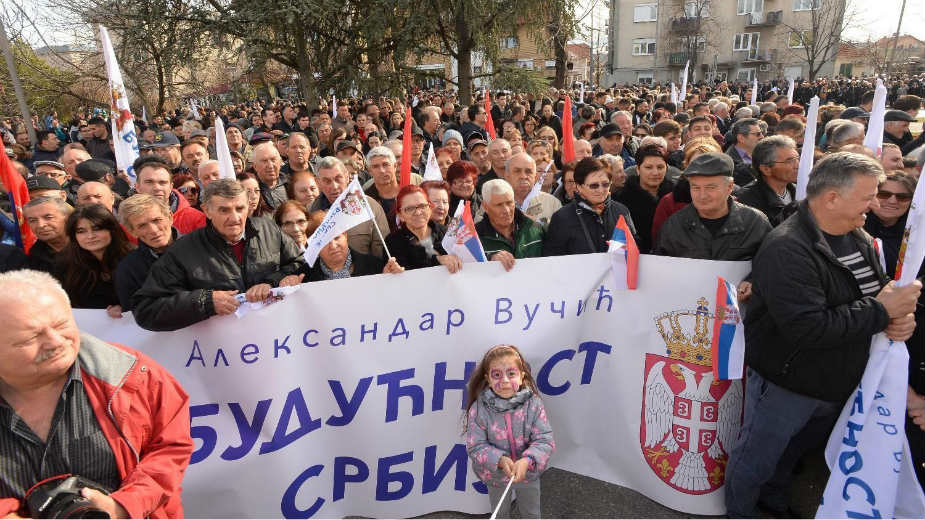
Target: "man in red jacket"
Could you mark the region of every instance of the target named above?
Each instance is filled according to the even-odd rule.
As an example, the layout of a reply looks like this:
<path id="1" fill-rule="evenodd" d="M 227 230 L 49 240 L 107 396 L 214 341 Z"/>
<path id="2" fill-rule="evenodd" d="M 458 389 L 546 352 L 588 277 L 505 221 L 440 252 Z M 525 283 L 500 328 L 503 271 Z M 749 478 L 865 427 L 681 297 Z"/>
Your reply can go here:
<path id="1" fill-rule="evenodd" d="M 0 334 L 0 517 L 30 515 L 23 499 L 34 484 L 56 476 L 74 474 L 113 490 L 109 494 L 83 487 L 82 495 L 113 518 L 182 517 L 181 483 L 193 449 L 188 395 L 166 370 L 144 354 L 124 346 L 106 343 L 78 330 L 67 295 L 51 276 L 37 271 L 21 270 L 0 274 L 0 291 L 7 296 L 0 301 L 0 314 L 6 318 Z"/>

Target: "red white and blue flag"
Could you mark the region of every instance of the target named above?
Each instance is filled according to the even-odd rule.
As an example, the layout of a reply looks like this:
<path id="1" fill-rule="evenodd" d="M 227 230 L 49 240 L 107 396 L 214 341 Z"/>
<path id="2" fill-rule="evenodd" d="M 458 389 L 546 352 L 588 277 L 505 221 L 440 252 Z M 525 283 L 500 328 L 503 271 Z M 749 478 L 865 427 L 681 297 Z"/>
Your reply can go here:
<path id="1" fill-rule="evenodd" d="M 633 290 L 637 289 L 638 281 L 639 250 L 625 220 L 621 214 L 613 231 L 612 237 L 608 244 L 608 251 L 610 255 L 617 288 Z"/>
<path id="2" fill-rule="evenodd" d="M 470 202 L 465 200 L 465 206 L 461 201 L 441 243 L 448 254 L 455 255 L 463 262 L 485 262 L 487 259 L 477 234 L 471 212 Z"/>
<path id="3" fill-rule="evenodd" d="M 745 351 L 744 328 L 739 310 L 736 286 L 718 276 L 718 283 L 715 303 L 714 324 L 712 339 L 712 360 L 714 380 L 720 380 L 741 379 L 744 372 L 744 357 Z"/>
<path id="4" fill-rule="evenodd" d="M 0 139 L 0 180 L 7 190 L 11 204 L 11 211 L 19 232 L 15 238 L 17 246 L 22 247 L 27 254 L 37 239 L 26 222 L 21 209 L 30 200 L 25 181 L 18 171 L 13 166 L 6 153 L 5 147 Z"/>

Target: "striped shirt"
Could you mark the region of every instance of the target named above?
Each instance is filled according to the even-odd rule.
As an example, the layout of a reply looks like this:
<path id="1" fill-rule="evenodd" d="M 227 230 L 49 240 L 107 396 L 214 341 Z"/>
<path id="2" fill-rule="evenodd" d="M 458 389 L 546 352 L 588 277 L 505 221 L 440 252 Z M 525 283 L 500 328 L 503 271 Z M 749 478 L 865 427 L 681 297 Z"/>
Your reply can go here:
<path id="1" fill-rule="evenodd" d="M 6 402 L 0 397 L 0 497 L 11 497 L 22 500 L 27 490 L 40 481 L 57 475 L 68 474 L 80 475 L 113 491 L 119 487 L 121 481 L 114 454 L 100 426 L 83 386 L 79 362 L 75 362 L 71 370 L 53 415 L 47 439 L 44 443 Z"/>
<path id="2" fill-rule="evenodd" d="M 863 296 L 877 295 L 881 288 L 881 284 L 876 272 L 863 256 L 856 243 L 850 235 L 835 236 L 824 233 L 825 238 L 839 262 L 851 271 Z"/>

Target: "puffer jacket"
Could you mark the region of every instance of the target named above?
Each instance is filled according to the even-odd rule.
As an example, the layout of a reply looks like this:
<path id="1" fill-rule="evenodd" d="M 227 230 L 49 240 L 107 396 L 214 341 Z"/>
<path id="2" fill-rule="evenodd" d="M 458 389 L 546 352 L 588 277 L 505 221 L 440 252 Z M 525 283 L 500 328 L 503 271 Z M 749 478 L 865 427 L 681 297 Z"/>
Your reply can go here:
<path id="1" fill-rule="evenodd" d="M 513 243 L 495 230 L 487 216 L 475 226 L 477 232 L 486 256 L 489 260 L 495 254 L 501 251 L 506 251 L 512 254 L 516 259 L 538 257 L 542 255 L 544 232 L 542 227 L 524 214 L 519 209 L 515 208 Z"/>
<path id="2" fill-rule="evenodd" d="M 527 481 L 536 481 L 548 465 L 549 459 L 555 450 L 554 438 L 541 399 L 526 388 L 509 399 L 502 399 L 487 387 L 469 409 L 466 436 L 467 451 L 473 464 L 473 470 L 482 482 L 493 487 L 505 487 L 508 479 L 498 465 L 500 458 L 505 455 L 515 461 L 523 457 L 529 457 L 530 463 L 525 477 Z"/>
<path id="3" fill-rule="evenodd" d="M 688 205 L 670 217 L 661 228 L 654 253 L 659 255 L 697 259 L 730 261 L 751 260 L 758 250 L 764 238 L 772 229 L 765 215 L 756 209 L 737 203 L 730 198 L 728 202 L 729 212 L 727 220 L 714 237 L 703 224 L 694 205 Z"/>
<path id="4" fill-rule="evenodd" d="M 140 326 L 149 330 L 176 330 L 204 320 L 215 314 L 212 298 L 212 290 L 234 290 L 242 293 L 253 286 L 264 283 L 276 287 L 285 276 L 298 273 L 304 263 L 297 245 L 270 220 L 258 217 L 246 219 L 245 246 L 243 266 L 238 263 L 231 248 L 210 223 L 206 226 L 182 237 L 169 247 L 153 265 L 144 284 L 132 297 L 135 319 Z"/>

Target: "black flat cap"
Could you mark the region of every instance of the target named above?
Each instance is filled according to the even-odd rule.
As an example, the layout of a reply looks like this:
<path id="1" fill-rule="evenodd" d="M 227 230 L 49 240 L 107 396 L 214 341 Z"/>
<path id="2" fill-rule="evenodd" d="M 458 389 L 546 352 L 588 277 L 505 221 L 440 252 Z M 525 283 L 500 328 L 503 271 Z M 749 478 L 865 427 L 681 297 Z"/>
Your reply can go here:
<path id="1" fill-rule="evenodd" d="M 115 165 L 112 161 L 101 159 L 90 159 L 77 164 L 75 171 L 78 177 L 85 182 L 92 181 L 97 181 L 109 174 L 115 174 Z"/>
<path id="2" fill-rule="evenodd" d="M 884 117 L 885 122 L 897 121 L 910 122 L 914 121 L 914 118 L 906 112 L 899 110 L 887 110 Z"/>
<path id="3" fill-rule="evenodd" d="M 726 154 L 720 153 L 705 153 L 692 160 L 683 174 L 688 177 L 699 176 L 724 176 L 731 177 L 735 167 L 731 157 Z"/>
<path id="4" fill-rule="evenodd" d="M 53 179 L 45 175 L 31 176 L 26 181 L 27 191 L 31 192 L 38 190 L 62 190 L 61 186 Z"/>
<path id="5" fill-rule="evenodd" d="M 173 132 L 167 131 L 163 131 L 155 135 L 153 143 L 152 142 L 153 147 L 158 148 L 172 146 L 179 146 L 180 144 L 179 140 Z"/>
<path id="6" fill-rule="evenodd" d="M 624 135 L 620 129 L 617 125 L 613 123 L 609 123 L 600 129 L 598 133 L 599 137 L 609 137 L 615 135 Z"/>

